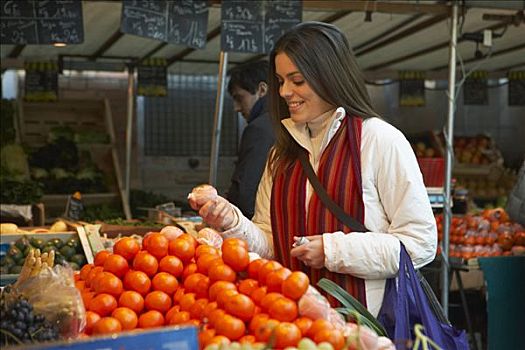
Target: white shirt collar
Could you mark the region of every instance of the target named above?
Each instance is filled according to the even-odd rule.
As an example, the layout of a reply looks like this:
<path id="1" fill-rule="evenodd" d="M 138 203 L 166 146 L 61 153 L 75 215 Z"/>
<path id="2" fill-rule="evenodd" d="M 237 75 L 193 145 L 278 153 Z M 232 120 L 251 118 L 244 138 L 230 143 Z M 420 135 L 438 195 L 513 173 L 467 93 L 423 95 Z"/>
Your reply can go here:
<path id="1" fill-rule="evenodd" d="M 343 107 L 338 107 L 328 119 L 332 121 L 324 125 L 321 120 L 320 124 L 317 121 L 318 118 L 308 127 L 307 123 L 296 123 L 290 118 L 283 119 L 281 122 L 295 140 L 312 154 L 312 144 L 310 141 L 311 136 L 310 133 L 310 129 L 318 125 L 322 124 L 326 131 L 319 153 L 321 153 L 326 147 L 341 125 L 342 121 L 346 115 L 346 113 Z"/>

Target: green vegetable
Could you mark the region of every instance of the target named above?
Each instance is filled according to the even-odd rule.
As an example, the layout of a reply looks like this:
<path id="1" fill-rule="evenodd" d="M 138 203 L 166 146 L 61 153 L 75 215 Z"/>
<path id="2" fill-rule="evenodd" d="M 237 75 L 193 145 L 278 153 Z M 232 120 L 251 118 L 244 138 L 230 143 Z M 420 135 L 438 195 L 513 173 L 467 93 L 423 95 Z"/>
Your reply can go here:
<path id="1" fill-rule="evenodd" d="M 338 308 L 337 311 L 343 314 L 352 316 L 356 315 L 360 315 L 359 320 L 360 322 L 373 330 L 380 336 L 387 336 L 386 330 L 384 328 L 379 322 L 361 303 L 342 288 L 332 281 L 325 278 L 322 278 L 317 285 L 340 302 L 345 308 Z"/>
<path id="2" fill-rule="evenodd" d="M 17 181 L 21 182 L 29 179 L 29 168 L 26 154 L 24 150 L 21 145 L 15 144 L 10 144 L 3 146 L 0 152 L 0 156 L 1 160 L 0 163 L 2 170 L 2 175 Z"/>

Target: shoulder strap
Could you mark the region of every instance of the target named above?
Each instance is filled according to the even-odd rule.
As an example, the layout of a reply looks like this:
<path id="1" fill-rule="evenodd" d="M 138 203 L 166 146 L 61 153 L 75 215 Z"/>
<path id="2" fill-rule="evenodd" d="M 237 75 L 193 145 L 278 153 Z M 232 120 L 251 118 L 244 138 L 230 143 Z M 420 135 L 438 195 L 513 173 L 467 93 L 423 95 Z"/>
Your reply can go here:
<path id="1" fill-rule="evenodd" d="M 302 167 L 305 173 L 317 194 L 326 207 L 336 216 L 336 218 L 356 232 L 366 232 L 368 231 L 364 225 L 349 215 L 338 205 L 331 199 L 324 188 L 320 182 L 311 165 L 307 157 L 305 152 L 300 152 L 299 157 Z"/>

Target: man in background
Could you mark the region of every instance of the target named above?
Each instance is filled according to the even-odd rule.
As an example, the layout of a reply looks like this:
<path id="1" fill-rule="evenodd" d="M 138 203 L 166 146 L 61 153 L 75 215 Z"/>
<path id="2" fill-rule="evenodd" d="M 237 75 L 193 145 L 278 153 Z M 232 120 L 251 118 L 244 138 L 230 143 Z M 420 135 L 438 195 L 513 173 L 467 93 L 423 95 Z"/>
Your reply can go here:
<path id="1" fill-rule="evenodd" d="M 268 112 L 266 95 L 268 87 L 267 83 L 268 75 L 268 61 L 258 61 L 236 66 L 229 71 L 230 80 L 227 89 L 233 100 L 235 111 L 242 114 L 247 123 L 241 137 L 237 163 L 231 179 L 231 184 L 227 194 L 227 199 L 241 210 L 246 217 L 251 218 L 254 212 L 255 199 L 259 183 L 267 160 L 268 152 L 274 141 L 274 134 Z"/>

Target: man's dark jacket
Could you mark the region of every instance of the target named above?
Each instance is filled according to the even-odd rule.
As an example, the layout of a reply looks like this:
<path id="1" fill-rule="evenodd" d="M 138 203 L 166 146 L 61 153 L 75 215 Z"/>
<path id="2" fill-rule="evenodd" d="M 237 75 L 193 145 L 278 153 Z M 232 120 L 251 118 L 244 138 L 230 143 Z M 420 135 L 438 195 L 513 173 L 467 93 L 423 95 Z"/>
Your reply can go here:
<path id="1" fill-rule="evenodd" d="M 236 205 L 243 213 L 246 217 L 251 219 L 254 213 L 255 199 L 258 187 L 266 162 L 269 151 L 274 142 L 274 134 L 268 112 L 267 107 L 267 97 L 262 97 L 253 106 L 245 128 L 242 135 L 239 149 L 238 158 L 234 172 L 232 176 L 230 188 L 227 196 L 229 201 Z"/>

